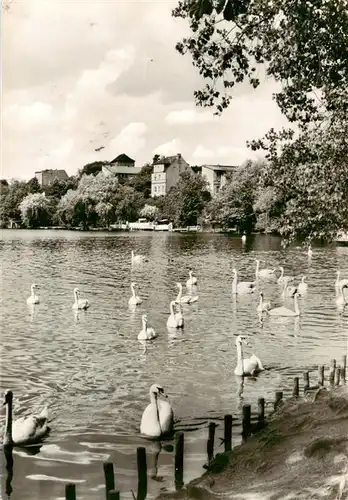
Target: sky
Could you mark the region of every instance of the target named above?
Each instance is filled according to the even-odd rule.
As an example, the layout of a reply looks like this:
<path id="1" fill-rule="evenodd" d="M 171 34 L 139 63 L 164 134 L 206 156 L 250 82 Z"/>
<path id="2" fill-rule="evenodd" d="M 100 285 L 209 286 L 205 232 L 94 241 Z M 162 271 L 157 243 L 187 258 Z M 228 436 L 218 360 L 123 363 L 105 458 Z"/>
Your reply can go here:
<path id="1" fill-rule="evenodd" d="M 37 170 L 62 168 L 71 176 L 88 163 L 99 160 L 110 161 L 122 152 L 133 158 L 139 167 L 150 161 L 155 153 L 166 155 L 181 153 L 190 165 L 213 164 L 237 165 L 254 155 L 246 146 L 246 141 L 261 137 L 271 127 L 277 128 L 287 124 L 271 97 L 277 84 L 262 77 L 262 84 L 256 91 L 243 83 L 236 87 L 233 101 L 229 109 L 220 117 L 214 116 L 212 108 L 202 108 L 195 105 L 193 91 L 203 86 L 204 82 L 192 64 L 190 56 L 181 56 L 175 49 L 175 44 L 190 33 L 187 21 L 170 16 L 176 1 L 113 0 L 5 0 L 2 15 L 2 137 L 1 178 L 31 179 Z"/>

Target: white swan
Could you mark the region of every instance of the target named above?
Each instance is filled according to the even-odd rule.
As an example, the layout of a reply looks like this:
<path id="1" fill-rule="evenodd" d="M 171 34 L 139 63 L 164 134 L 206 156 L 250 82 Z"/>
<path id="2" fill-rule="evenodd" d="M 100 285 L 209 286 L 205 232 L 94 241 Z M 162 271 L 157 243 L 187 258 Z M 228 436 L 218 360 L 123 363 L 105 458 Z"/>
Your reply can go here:
<path id="1" fill-rule="evenodd" d="M 148 319 L 146 314 L 145 314 L 143 315 L 142 316 L 142 329 L 138 335 L 138 340 L 150 340 L 156 337 L 157 336 L 155 330 L 151 327 L 147 327 Z"/>
<path id="2" fill-rule="evenodd" d="M 134 252 L 132 249 L 131 253 L 131 257 L 132 263 L 139 263 L 147 261 L 146 257 L 144 255 L 140 254 L 134 254 Z"/>
<path id="3" fill-rule="evenodd" d="M 24 446 L 39 442 L 49 431 L 48 422 L 48 411 L 47 406 L 43 409 L 41 413 L 37 415 L 31 415 L 27 417 L 22 417 L 14 421 L 12 415 L 13 393 L 9 389 L 5 394 L 4 404 L 6 405 L 6 417 L 3 444 L 7 445 Z"/>
<path id="4" fill-rule="evenodd" d="M 74 288 L 74 294 L 75 300 L 72 306 L 72 308 L 77 310 L 82 309 L 86 310 L 90 305 L 88 299 L 80 299 L 79 296 L 80 292 L 78 288 Z"/>
<path id="5" fill-rule="evenodd" d="M 286 278 L 288 282 L 294 280 L 294 277 L 292 276 L 284 276 L 284 267 L 280 266 L 279 268 L 281 272 L 281 274 L 277 280 L 278 283 L 283 283 Z"/>
<path id="6" fill-rule="evenodd" d="M 260 300 L 258 307 L 257 305 L 257 312 L 261 312 L 269 310 L 271 307 L 271 305 L 269 301 L 268 302 L 264 302 L 263 299 L 263 292 L 259 292 Z"/>
<path id="7" fill-rule="evenodd" d="M 256 265 L 255 276 L 256 274 L 256 280 L 258 277 L 265 278 L 275 278 L 275 274 L 276 269 L 267 269 L 267 268 L 259 270 L 260 262 L 260 260 L 259 259 L 255 259 Z"/>
<path id="8" fill-rule="evenodd" d="M 193 286 L 197 286 L 197 279 L 194 275 L 193 277 L 193 272 L 191 269 L 189 272 L 189 278 L 186 283 L 186 287 L 189 289 L 193 287 Z"/>
<path id="9" fill-rule="evenodd" d="M 138 296 L 136 295 L 135 290 L 136 283 L 131 283 L 130 288 L 131 286 L 132 295 L 128 301 L 129 305 L 138 305 L 142 303 L 142 299 Z"/>
<path id="10" fill-rule="evenodd" d="M 241 238 L 243 246 L 246 242 L 246 238 L 247 240 L 246 233 L 244 232 Z"/>
<path id="11" fill-rule="evenodd" d="M 237 365 L 234 371 L 235 375 L 242 376 L 246 376 L 250 375 L 252 376 L 259 372 L 265 370 L 259 358 L 253 354 L 250 358 L 245 359 L 243 358 L 242 343 L 249 345 L 247 340 L 245 336 L 239 335 L 236 339 L 235 344 L 236 342 L 237 354 Z"/>
<path id="12" fill-rule="evenodd" d="M 237 282 L 238 278 L 237 270 L 235 268 L 232 270 L 233 274 L 232 289 L 232 294 L 249 294 L 254 292 L 255 286 L 255 282 Z"/>
<path id="13" fill-rule="evenodd" d="M 184 320 L 181 312 L 177 313 L 176 314 L 174 308 L 176 304 L 176 302 L 171 300 L 170 305 L 170 315 L 168 318 L 167 323 L 167 327 L 170 328 L 182 328 L 184 325 Z"/>
<path id="14" fill-rule="evenodd" d="M 175 300 L 175 302 L 180 304 L 185 303 L 190 304 L 197 301 L 198 299 L 198 295 L 188 295 L 182 296 L 182 284 L 180 283 L 176 283 L 176 285 L 179 289 L 178 295 L 177 296 Z"/>
<path id="15" fill-rule="evenodd" d="M 299 293 L 302 294 L 306 293 L 308 289 L 308 284 L 306 282 L 306 276 L 303 276 L 300 283 L 299 283 L 297 288 L 298 288 Z"/>
<path id="16" fill-rule="evenodd" d="M 288 279 L 289 278 L 285 277 L 283 283 L 283 288 L 281 296 L 283 300 L 286 297 L 292 296 L 297 289 L 297 287 L 288 285 Z"/>
<path id="17" fill-rule="evenodd" d="M 31 294 L 28 298 L 27 300 L 27 304 L 39 304 L 39 298 L 36 294 L 35 296 L 35 289 L 37 289 L 39 288 L 38 285 L 34 283 L 34 284 L 31 285 Z"/>
<path id="18" fill-rule="evenodd" d="M 348 303 L 348 299 L 345 295 L 343 291 L 344 288 L 348 288 L 348 284 L 344 284 L 344 283 L 340 285 L 338 289 L 339 293 L 338 298 L 337 296 L 336 301 L 337 307 L 345 307 Z"/>
<path id="19" fill-rule="evenodd" d="M 140 429 L 141 434 L 151 437 L 159 437 L 163 435 L 171 433 L 173 429 L 174 417 L 172 407 L 168 401 L 164 401 L 161 397 L 167 397 L 162 386 L 158 384 L 153 384 L 150 388 L 149 392 L 150 398 L 150 404 L 145 409 L 142 415 Z"/>
<path id="20" fill-rule="evenodd" d="M 283 306 L 271 309 L 267 311 L 268 314 L 272 316 L 283 316 L 290 317 L 299 316 L 300 312 L 298 304 L 298 293 L 295 289 L 294 295 L 293 293 L 294 303 L 294 310 L 292 310 Z"/>
<path id="21" fill-rule="evenodd" d="M 307 252 L 308 257 L 311 258 L 313 254 L 313 253 L 312 249 L 311 244 L 309 244 Z"/>
<path id="22" fill-rule="evenodd" d="M 341 271 L 337 270 L 337 276 L 335 284 L 336 289 L 337 288 L 339 288 L 343 285 L 348 285 L 348 279 L 340 279 L 340 272 Z"/>

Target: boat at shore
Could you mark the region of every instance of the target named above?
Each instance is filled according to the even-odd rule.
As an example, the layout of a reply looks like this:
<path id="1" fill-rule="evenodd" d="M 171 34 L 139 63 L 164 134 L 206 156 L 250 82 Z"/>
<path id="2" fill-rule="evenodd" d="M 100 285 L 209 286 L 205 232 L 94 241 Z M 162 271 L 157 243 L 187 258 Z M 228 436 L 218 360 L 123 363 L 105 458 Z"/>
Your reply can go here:
<path id="1" fill-rule="evenodd" d="M 344 246 L 348 246 L 348 232 L 345 232 L 341 231 L 343 232 L 338 233 L 337 237 L 334 240 L 334 241 L 337 245 Z"/>

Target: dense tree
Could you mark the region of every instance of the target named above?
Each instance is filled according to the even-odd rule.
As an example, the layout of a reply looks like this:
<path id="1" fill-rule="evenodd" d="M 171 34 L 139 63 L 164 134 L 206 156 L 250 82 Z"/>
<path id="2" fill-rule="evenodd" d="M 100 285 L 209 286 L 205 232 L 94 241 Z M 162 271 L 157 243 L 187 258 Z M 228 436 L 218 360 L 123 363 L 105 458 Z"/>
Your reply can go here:
<path id="1" fill-rule="evenodd" d="M 263 180 L 263 188 L 277 187 L 279 198 L 276 209 L 278 227 L 288 242 L 295 238 L 307 239 L 318 238 L 330 239 L 341 229 L 347 229 L 347 215 L 348 199 L 346 187 L 347 183 L 348 91 L 348 9 L 346 0 L 273 0 L 185 0 L 173 11 L 173 15 L 188 19 L 192 33 L 176 45 L 180 53 L 190 53 L 194 64 L 208 83 L 204 88 L 195 92 L 196 102 L 201 105 L 214 107 L 219 114 L 229 105 L 235 85 L 246 80 L 255 89 L 260 83 L 258 70 L 280 83 L 278 92 L 273 96 L 285 116 L 297 126 L 296 132 L 290 129 L 280 131 L 270 130 L 264 139 L 250 142 L 252 149 L 265 149 L 268 162 L 267 174 Z"/>
<path id="2" fill-rule="evenodd" d="M 45 191 L 46 196 L 50 196 L 58 200 L 67 193 L 68 189 L 76 189 L 78 185 L 78 181 L 76 177 L 71 177 L 67 180 L 62 180 L 56 179 L 49 185 L 44 188 L 44 193 Z"/>
<path id="3" fill-rule="evenodd" d="M 29 194 L 41 193 L 42 191 L 42 189 L 37 178 L 35 177 L 34 177 L 30 179 L 27 184 Z"/>
<path id="4" fill-rule="evenodd" d="M 42 226 L 47 226 L 51 224 L 53 209 L 52 201 L 42 193 L 30 193 L 23 199 L 19 206 L 22 222 L 25 226 L 30 228 L 34 228 Z"/>
<path id="5" fill-rule="evenodd" d="M 85 165 L 80 171 L 79 169 L 79 178 L 80 178 L 84 175 L 96 175 L 100 172 L 101 172 L 103 166 L 109 164 L 109 162 L 105 161 L 96 161 Z"/>
<path id="6" fill-rule="evenodd" d="M 135 190 L 142 193 L 145 198 L 149 198 L 151 194 L 151 175 L 154 167 L 150 164 L 145 164 L 137 175 L 133 177 L 129 183 L 130 186 L 134 187 Z"/>
<path id="7" fill-rule="evenodd" d="M 144 204 L 146 205 L 141 209 L 140 214 L 140 216 L 146 218 L 151 221 L 155 220 L 159 213 L 159 210 L 157 206 L 148 204 Z"/>
<path id="8" fill-rule="evenodd" d="M 254 209 L 259 184 L 264 168 L 264 162 L 248 162 L 236 169 L 234 173 L 229 175 L 225 185 L 214 199 L 208 205 L 205 212 L 206 218 L 211 221 L 219 223 L 224 227 L 237 227 L 239 231 L 243 230 L 250 232 L 253 230 L 256 222 L 256 217 Z"/>
<path id="9" fill-rule="evenodd" d="M 177 44 L 178 51 L 183 54 L 189 52 L 195 65 L 203 77 L 209 81 L 204 89 L 195 91 L 195 96 L 198 103 L 207 106 L 216 106 L 219 113 L 228 106 L 232 95 L 231 90 L 235 84 L 246 80 L 255 88 L 261 83 L 256 68 L 261 65 L 266 74 L 281 83 L 281 90 L 274 96 L 282 111 L 290 121 L 294 121 L 304 124 L 319 119 L 322 112 L 335 109 L 342 91 L 347 105 L 348 55 L 348 12 L 346 0 L 275 0 L 271 2 L 266 0 L 186 0 L 179 2 L 178 6 L 173 12 L 174 16 L 188 19 L 192 34 Z M 311 92 L 317 88 L 320 92 Z"/>
<path id="10" fill-rule="evenodd" d="M 0 199 L 0 218 L 3 224 L 7 224 L 11 220 L 19 222 L 21 221 L 21 215 L 20 211 L 19 206 L 21 202 L 25 197 L 28 193 L 28 186 L 26 182 L 14 180 L 10 182 L 9 186 L 2 189 Z"/>
<path id="11" fill-rule="evenodd" d="M 179 182 L 174 186 L 170 190 L 163 200 L 162 216 L 169 219 L 177 226 L 187 226 L 196 225 L 202 214 L 204 208 L 211 197 L 206 180 L 200 174 L 196 174 L 189 172 L 183 172 L 180 176 Z"/>

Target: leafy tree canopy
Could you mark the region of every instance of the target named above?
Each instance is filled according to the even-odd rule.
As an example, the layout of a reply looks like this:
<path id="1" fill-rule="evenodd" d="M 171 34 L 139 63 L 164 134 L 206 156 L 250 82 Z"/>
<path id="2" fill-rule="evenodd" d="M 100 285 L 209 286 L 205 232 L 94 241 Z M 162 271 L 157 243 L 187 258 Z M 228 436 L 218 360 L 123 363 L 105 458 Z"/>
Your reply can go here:
<path id="1" fill-rule="evenodd" d="M 101 172 L 103 166 L 109 164 L 109 162 L 105 161 L 96 161 L 85 165 L 80 171 L 79 169 L 79 175 L 80 179 L 83 175 L 96 175 L 100 172 Z"/>
<path id="2" fill-rule="evenodd" d="M 255 88 L 259 85 L 258 66 L 262 65 L 268 77 L 272 77 L 282 85 L 280 91 L 273 96 L 290 122 L 296 122 L 305 127 L 309 124 L 342 109 L 347 113 L 348 93 L 348 9 L 347 0 L 185 0 L 179 2 L 178 6 L 173 12 L 174 17 L 181 17 L 188 20 L 192 34 L 177 44 L 177 49 L 181 54 L 190 53 L 193 63 L 208 82 L 203 89 L 194 92 L 198 104 L 206 106 L 216 106 L 217 112 L 221 113 L 228 105 L 232 96 L 231 89 L 238 83 L 246 81 Z"/>

